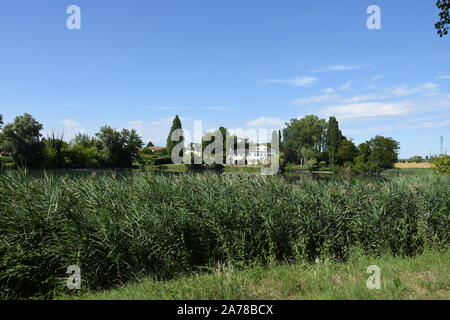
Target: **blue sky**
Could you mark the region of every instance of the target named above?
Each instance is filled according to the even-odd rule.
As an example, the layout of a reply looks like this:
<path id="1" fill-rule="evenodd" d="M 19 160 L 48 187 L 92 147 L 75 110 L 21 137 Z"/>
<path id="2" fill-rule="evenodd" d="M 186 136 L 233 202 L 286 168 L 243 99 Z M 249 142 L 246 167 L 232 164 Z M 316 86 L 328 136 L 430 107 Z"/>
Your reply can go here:
<path id="1" fill-rule="evenodd" d="M 173 115 L 180 114 L 185 128 L 192 128 L 193 120 L 203 120 L 203 129 L 215 128 L 222 125 L 228 128 L 279 128 L 290 119 L 312 114 L 323 117 L 336 116 L 345 135 L 360 143 L 378 134 L 395 138 L 401 142 L 401 157 L 439 153 L 439 138 L 442 134 L 450 146 L 450 37 L 440 39 L 433 28 L 438 14 L 433 1 L 387 0 L 296 1 L 254 0 L 145 0 L 111 1 L 101 0 L 41 1 L 3 0 L 0 6 L 0 112 L 8 123 L 17 115 L 28 112 L 45 125 L 45 132 L 63 132 L 67 138 L 78 132 L 95 133 L 101 125 L 108 124 L 117 128 L 136 128 L 146 140 L 150 139 L 158 144 L 164 144 Z M 81 30 L 67 30 L 66 25 L 66 8 L 73 3 L 81 8 Z M 373 4 L 381 7 L 382 30 L 370 30 L 366 27 L 367 7 Z"/>

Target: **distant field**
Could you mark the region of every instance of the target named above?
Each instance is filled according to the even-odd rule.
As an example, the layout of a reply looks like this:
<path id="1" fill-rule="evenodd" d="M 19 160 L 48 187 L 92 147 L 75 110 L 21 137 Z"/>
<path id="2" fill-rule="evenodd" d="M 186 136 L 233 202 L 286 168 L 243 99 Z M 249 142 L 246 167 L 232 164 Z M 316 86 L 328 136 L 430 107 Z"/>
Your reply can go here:
<path id="1" fill-rule="evenodd" d="M 428 169 L 433 168 L 433 165 L 430 163 L 398 163 L 394 165 L 395 168 L 404 169 Z"/>

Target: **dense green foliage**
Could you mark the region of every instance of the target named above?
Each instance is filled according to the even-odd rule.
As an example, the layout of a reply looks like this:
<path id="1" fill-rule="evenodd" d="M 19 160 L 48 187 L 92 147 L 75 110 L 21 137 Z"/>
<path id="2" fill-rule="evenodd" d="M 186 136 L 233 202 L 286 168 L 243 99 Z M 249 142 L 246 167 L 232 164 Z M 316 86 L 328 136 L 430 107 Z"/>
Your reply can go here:
<path id="1" fill-rule="evenodd" d="M 326 144 L 325 146 L 326 139 L 325 135 L 327 127 L 327 123 L 324 119 L 320 119 L 314 115 L 308 115 L 300 119 L 292 119 L 285 129 L 283 131 L 283 140 L 282 149 L 285 154 L 286 161 L 296 163 L 305 164 L 315 159 L 318 153 L 326 150 Z"/>
<path id="2" fill-rule="evenodd" d="M 63 177 L 47 176 L 34 178 L 19 172 L 5 171 L 0 178 L 0 296 L 12 298 L 51 294 L 65 290 L 66 267 L 77 263 L 82 269 L 83 286 L 94 290 L 119 285 L 136 278 L 150 276 L 165 279 L 221 263 L 242 266 L 254 263 L 263 264 L 286 260 L 312 261 L 321 256 L 345 262 L 354 249 L 367 254 L 415 255 L 427 247 L 443 248 L 449 244 L 450 208 L 450 178 L 430 175 L 420 177 L 392 178 L 388 181 L 356 180 L 349 184 L 340 180 L 320 181 L 309 179 L 288 183 L 278 177 L 202 175 L 160 176 L 143 173 L 130 176 L 102 175 L 70 179 Z"/>
<path id="3" fill-rule="evenodd" d="M 285 155 L 286 161 L 300 165 L 310 169 L 319 163 L 344 166 L 359 172 L 369 172 L 380 171 L 391 168 L 398 160 L 399 143 L 391 138 L 378 136 L 356 147 L 352 141 L 343 136 L 339 128 L 339 125 L 335 117 L 330 117 L 328 122 L 312 114 L 300 119 L 292 119 L 283 132 L 282 150 Z"/>
<path id="4" fill-rule="evenodd" d="M 201 149 L 204 154 L 211 154 L 212 159 L 206 159 L 206 162 L 210 164 L 213 162 L 220 165 L 226 164 L 227 144 L 229 141 L 233 141 L 232 145 L 235 150 L 237 147 L 237 138 L 229 135 L 228 130 L 224 127 L 219 127 L 219 129 L 214 132 L 207 132 L 202 138 L 202 142 Z M 216 138 L 221 140 L 216 140 Z"/>
<path id="5" fill-rule="evenodd" d="M 111 167 L 131 167 L 133 162 L 139 158 L 140 149 L 144 145 L 140 137 L 134 129 L 130 130 L 124 129 L 120 132 L 108 126 L 103 126 L 96 135 L 104 147 L 103 151 L 105 165 Z"/>
<path id="6" fill-rule="evenodd" d="M 345 139 L 343 141 L 342 139 L 337 150 L 336 156 L 337 164 L 341 165 L 345 165 L 348 164 L 352 165 L 354 160 L 358 154 L 358 150 L 357 148 L 352 141 Z"/>
<path id="7" fill-rule="evenodd" d="M 145 166 L 150 166 L 166 164 L 170 164 L 173 162 L 172 161 L 171 157 L 167 155 L 167 152 L 165 148 L 157 151 L 153 151 L 147 147 L 142 149 L 140 153 L 139 159 L 139 163 Z"/>
<path id="8" fill-rule="evenodd" d="M 450 156 L 440 156 L 442 157 L 437 157 L 432 159 L 432 162 L 436 171 L 442 174 L 450 174 Z"/>
<path id="9" fill-rule="evenodd" d="M 362 172 L 378 172 L 387 169 L 391 169 L 398 160 L 399 143 L 393 139 L 380 136 L 376 136 L 376 137 L 359 145 L 358 150 L 358 154 L 355 160 L 355 170 Z"/>
<path id="10" fill-rule="evenodd" d="M 12 157 L 8 156 L 0 156 L 0 169 L 5 168 L 13 168 L 14 166 L 14 159 Z"/>
<path id="11" fill-rule="evenodd" d="M 448 26 L 450 23 L 450 0 L 437 0 L 436 5 L 440 11 L 439 16 L 440 20 L 435 24 L 435 28 L 436 28 L 439 35 L 441 37 L 448 34 Z"/>
<path id="12" fill-rule="evenodd" d="M 179 139 L 173 139 L 172 134 L 173 136 L 174 131 L 178 130 L 182 130 L 182 126 L 181 121 L 178 115 L 176 115 L 173 121 L 172 126 L 169 132 L 169 134 L 167 138 L 166 149 L 167 155 L 171 156 L 173 148 L 178 144 L 183 141 L 184 141 L 184 137 L 182 135 L 177 138 Z M 182 154 L 179 155 L 182 157 Z"/>
<path id="13" fill-rule="evenodd" d="M 415 156 L 408 159 L 409 164 L 410 163 L 420 163 L 424 162 L 424 158 L 423 160 L 422 156 Z"/>
<path id="14" fill-rule="evenodd" d="M 10 159 L 3 154 L 2 167 L 21 167 L 55 169 L 60 168 L 96 168 L 100 167 L 131 168 L 134 164 L 148 166 L 169 164 L 176 160 L 171 157 L 173 148 L 177 147 L 179 155 L 178 161 L 183 162 L 183 150 L 180 142 L 184 141 L 180 117 L 175 116 L 167 141 L 167 147 L 157 151 L 148 149 L 154 144 L 150 141 L 145 148 L 141 138 L 135 130 L 124 129 L 119 131 L 109 126 L 103 126 L 95 136 L 79 134 L 71 141 L 64 141 L 63 137 L 42 137 L 40 131 L 44 127 L 28 114 L 24 114 L 5 126 L 0 134 L 0 151 L 6 151 L 6 156 L 12 155 L 13 161 L 7 163 Z M 356 147 L 352 142 L 342 135 L 336 117 L 330 117 L 328 122 L 312 114 L 300 119 L 292 119 L 283 132 L 283 137 L 274 135 L 272 139 L 279 140 L 282 155 L 281 168 L 288 163 L 299 164 L 304 168 L 310 170 L 318 166 L 345 166 L 346 170 L 365 172 L 379 171 L 391 168 L 397 160 L 399 143 L 392 139 L 378 136 Z M 204 152 L 200 160 L 191 155 L 192 168 L 202 167 L 203 163 L 220 168 L 227 163 L 227 153 L 245 146 L 246 151 L 255 146 L 247 137 L 241 138 L 231 135 L 225 127 L 221 127 L 215 132 L 207 132 L 203 138 L 201 145 L 195 150 Z M 172 133 L 178 130 L 179 138 L 172 142 Z M 215 140 L 220 132 L 222 138 L 218 146 Z M 207 158 L 204 154 L 211 154 L 213 158 Z M 266 145 L 271 147 L 271 141 Z"/>
<path id="15" fill-rule="evenodd" d="M 108 126 L 103 126 L 94 138 L 84 134 L 79 134 L 70 142 L 64 141 L 63 137 L 48 136 L 43 138 L 41 132 L 43 125 L 38 122 L 30 115 L 26 113 L 24 115 L 16 117 L 13 123 L 6 124 L 2 130 L 2 118 L 0 114 L 0 151 L 10 156 L 1 156 L 0 161 L 2 165 L 20 167 L 53 169 L 58 168 L 83 168 L 110 167 L 130 167 L 140 158 L 140 151 L 143 144 L 141 139 L 135 130 L 124 129 L 120 132 Z"/>
<path id="16" fill-rule="evenodd" d="M 3 130 L 3 138 L 2 149 L 11 153 L 11 155 L 17 165 L 31 167 L 39 167 L 44 157 L 44 145 L 42 144 L 40 132 L 44 126 L 38 122 L 29 114 L 26 113 L 22 116 L 18 116 L 15 118 L 13 123 L 6 124 Z"/>
<path id="17" fill-rule="evenodd" d="M 344 139 L 344 138 L 339 128 L 338 122 L 335 117 L 330 117 L 327 124 L 326 139 L 326 146 L 329 159 L 331 165 L 335 165 L 336 160 L 338 151 L 340 147 L 341 143 Z M 341 150 L 341 154 L 344 150 Z M 354 160 L 352 158 L 350 161 Z"/>

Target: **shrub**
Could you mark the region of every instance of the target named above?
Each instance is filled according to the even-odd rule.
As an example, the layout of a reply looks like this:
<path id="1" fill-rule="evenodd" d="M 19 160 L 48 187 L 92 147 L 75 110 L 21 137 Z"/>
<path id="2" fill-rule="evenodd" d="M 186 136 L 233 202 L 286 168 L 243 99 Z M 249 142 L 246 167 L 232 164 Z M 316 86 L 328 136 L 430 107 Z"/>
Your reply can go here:
<path id="1" fill-rule="evenodd" d="M 96 146 L 86 146 L 79 144 L 77 144 L 72 146 L 69 148 L 67 156 L 68 160 L 68 165 L 73 168 L 94 168 L 99 167 L 101 162 L 101 155 L 98 151 Z"/>
<path id="2" fill-rule="evenodd" d="M 0 156 L 0 167 L 5 166 L 3 167 L 10 166 L 14 165 L 14 159 L 10 156 Z"/>
<path id="3" fill-rule="evenodd" d="M 450 156 L 440 156 L 442 157 L 433 158 L 431 161 L 434 166 L 435 171 L 442 174 L 450 174 Z"/>
<path id="4" fill-rule="evenodd" d="M 156 158 L 153 160 L 153 164 L 156 165 L 172 164 L 172 160 L 170 156 L 161 156 L 163 157 Z"/>

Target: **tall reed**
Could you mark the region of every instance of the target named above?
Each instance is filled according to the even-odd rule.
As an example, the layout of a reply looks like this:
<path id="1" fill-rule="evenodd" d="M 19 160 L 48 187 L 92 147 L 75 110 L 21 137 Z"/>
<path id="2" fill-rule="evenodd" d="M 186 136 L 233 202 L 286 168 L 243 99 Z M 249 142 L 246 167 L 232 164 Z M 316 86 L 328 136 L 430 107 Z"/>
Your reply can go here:
<path id="1" fill-rule="evenodd" d="M 318 257 L 326 257 L 345 262 L 355 250 L 370 255 L 413 255 L 421 253 L 426 247 L 442 249 L 449 245 L 450 209 L 450 179 L 433 175 L 390 178 L 386 181 L 356 180 L 350 183 L 335 180 L 317 181 L 307 178 L 289 183 L 278 177 L 270 178 L 253 175 L 233 176 L 211 174 L 199 175 L 163 176 L 145 173 L 120 177 L 113 175 L 69 178 L 50 174 L 33 178 L 25 173 L 6 171 L 0 174 L 0 297 L 7 298 L 49 297 L 65 290 L 66 266 L 80 265 L 84 288 L 97 289 L 109 288 L 143 276 L 153 276 L 159 279 L 168 279 L 184 273 L 204 270 L 219 263 L 231 264 L 238 267 L 253 264 L 267 264 L 282 261 L 313 261 Z"/>

